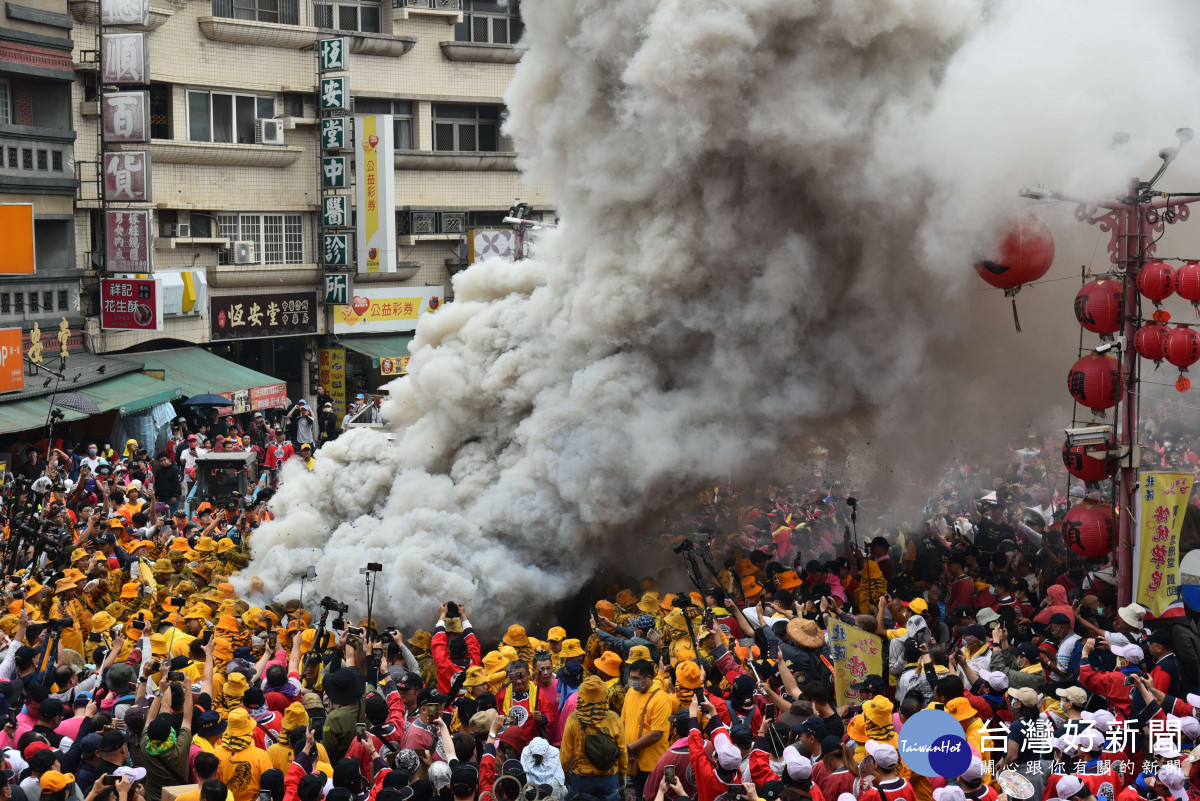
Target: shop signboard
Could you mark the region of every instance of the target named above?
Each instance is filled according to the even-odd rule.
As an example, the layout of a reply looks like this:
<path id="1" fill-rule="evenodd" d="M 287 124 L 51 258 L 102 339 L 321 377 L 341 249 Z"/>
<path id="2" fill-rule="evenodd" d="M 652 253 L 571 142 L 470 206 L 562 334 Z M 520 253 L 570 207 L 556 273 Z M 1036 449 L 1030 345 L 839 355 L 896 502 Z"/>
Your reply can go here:
<path id="1" fill-rule="evenodd" d="M 162 281 L 153 279 L 121 278 L 105 278 L 100 281 L 100 321 L 102 330 L 163 330 Z"/>
<path id="2" fill-rule="evenodd" d="M 440 305 L 444 296 L 444 289 L 443 286 L 356 288 L 349 304 L 333 309 L 333 334 L 363 334 L 414 331 L 420 316 L 436 310 Z"/>
<path id="3" fill-rule="evenodd" d="M 210 334 L 213 341 L 255 338 L 312 335 L 317 333 L 317 295 L 315 291 L 286 292 L 243 293 L 210 297 Z"/>

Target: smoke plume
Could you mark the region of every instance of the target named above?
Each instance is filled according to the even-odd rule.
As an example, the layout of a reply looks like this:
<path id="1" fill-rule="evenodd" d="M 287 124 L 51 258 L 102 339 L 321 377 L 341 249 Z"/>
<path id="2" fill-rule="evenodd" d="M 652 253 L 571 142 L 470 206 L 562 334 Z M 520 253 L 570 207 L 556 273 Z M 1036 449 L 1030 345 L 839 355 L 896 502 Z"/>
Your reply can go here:
<path id="1" fill-rule="evenodd" d="M 602 565 L 640 574 L 647 546 L 630 536 L 650 513 L 710 482 L 768 471 L 781 445 L 847 416 L 886 421 L 893 449 L 914 448 L 928 432 L 995 424 L 997 402 L 1016 420 L 1066 396 L 1063 377 L 1076 341 L 1069 303 L 1074 290 L 1023 293 L 1026 334 L 1014 340 L 1007 302 L 980 287 L 970 267 L 1007 215 L 1026 207 L 1015 190 L 1038 182 L 1086 196 L 1113 195 L 1194 117 L 1196 8 L 1181 1 L 1131 7 L 1114 0 L 987 3 L 976 0 L 525 0 L 528 50 L 507 95 L 509 126 L 528 176 L 548 182 L 564 224 L 540 237 L 533 258 L 515 264 L 488 260 L 454 277 L 455 301 L 420 321 L 408 377 L 393 383 L 385 411 L 394 435 L 354 430 L 321 449 L 314 473 L 289 464 L 274 508 L 280 517 L 255 535 L 251 568 L 273 597 L 294 597 L 303 565 L 317 565 L 317 589 L 364 607 L 358 568 L 373 560 L 385 564 L 375 607 L 383 621 L 428 624 L 443 599 L 465 600 L 478 625 L 530 620 L 540 607 L 572 594 Z M 1060 238 L 1057 270 L 1108 266 L 1094 229 L 1078 232 L 1068 206 L 1042 211 Z M 1040 310 L 1053 307 L 1071 336 L 1047 356 Z M 1126 149 L 1109 149 L 1115 129 L 1132 134 Z"/>

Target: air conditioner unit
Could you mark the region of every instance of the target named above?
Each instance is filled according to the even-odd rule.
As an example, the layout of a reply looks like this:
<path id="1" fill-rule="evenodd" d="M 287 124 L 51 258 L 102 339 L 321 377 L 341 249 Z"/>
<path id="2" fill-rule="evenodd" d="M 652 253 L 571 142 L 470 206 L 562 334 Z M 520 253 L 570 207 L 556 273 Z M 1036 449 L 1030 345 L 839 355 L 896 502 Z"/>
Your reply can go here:
<path id="1" fill-rule="evenodd" d="M 234 241 L 231 246 L 233 255 L 233 262 L 236 264 L 253 264 L 257 262 L 255 243 L 252 241 L 244 241 Z"/>
<path id="2" fill-rule="evenodd" d="M 179 223 L 175 224 L 169 224 L 165 226 L 166 230 L 166 236 L 169 238 L 189 238 L 191 235 L 190 224 L 186 223 Z"/>
<path id="3" fill-rule="evenodd" d="M 437 214 L 433 212 L 414 211 L 409 213 L 408 218 L 408 234 L 413 235 L 418 235 L 433 234 L 437 233 Z"/>
<path id="4" fill-rule="evenodd" d="M 284 130 L 282 122 L 276 119 L 265 118 L 256 120 L 255 135 L 255 143 L 267 145 L 284 145 Z"/>
<path id="5" fill-rule="evenodd" d="M 444 234 L 458 234 L 465 233 L 467 226 L 467 214 L 464 212 L 443 212 L 439 214 L 440 220 L 440 232 Z"/>

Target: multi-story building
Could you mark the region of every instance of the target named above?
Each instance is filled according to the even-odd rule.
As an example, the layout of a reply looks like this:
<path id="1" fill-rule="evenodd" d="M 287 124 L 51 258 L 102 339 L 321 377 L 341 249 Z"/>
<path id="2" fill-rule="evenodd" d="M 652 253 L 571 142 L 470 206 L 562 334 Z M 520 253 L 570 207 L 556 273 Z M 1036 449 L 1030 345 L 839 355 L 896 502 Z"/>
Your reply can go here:
<path id="1" fill-rule="evenodd" d="M 22 328 L 27 345 L 30 331 L 35 323 L 52 335 L 65 317 L 75 330 L 82 322 L 79 311 L 79 281 L 82 269 L 75 250 L 74 205 L 77 183 L 74 170 L 75 133 L 72 122 L 72 47 L 73 23 L 66 0 L 24 0 L 0 3 L 4 15 L 0 23 L 0 204 L 33 205 L 34 264 L 15 265 L 12 273 L 0 275 L 0 329 Z M 0 243 L 7 251 L 12 242 Z"/>
<path id="2" fill-rule="evenodd" d="M 370 391 L 394 374 L 393 357 L 403 357 L 410 330 L 363 320 L 356 326 L 332 324 L 338 308 L 324 305 L 319 232 L 321 203 L 317 40 L 345 35 L 350 52 L 347 72 L 354 113 L 393 115 L 397 258 L 396 271 L 351 275 L 352 295 L 398 298 L 421 293 L 447 301 L 451 275 L 465 265 L 467 229 L 498 225 L 517 198 L 544 212 L 551 202 L 540 187 L 524 185 L 516 169 L 516 155 L 502 130 L 504 93 L 520 55 L 521 16 L 517 0 L 150 0 L 148 33 L 151 143 L 110 148 L 148 150 L 152 161 L 153 273 L 165 286 L 164 325 L 157 331 L 103 331 L 95 307 L 97 270 L 84 279 L 87 340 L 95 352 L 136 358 L 147 351 L 204 345 L 215 354 L 285 382 L 291 399 L 315 394 L 317 357 L 323 348 L 348 348 L 345 391 Z M 97 69 L 99 3 L 95 0 L 68 0 L 74 28 L 74 123 L 80 187 L 74 218 L 73 266 L 89 269 L 102 262 Z M 190 376 L 194 389 L 205 379 L 211 392 L 255 388 L 224 386 L 218 376 Z M 166 380 L 192 394 L 171 371 L 172 358 L 164 363 Z M 271 325 L 264 315 L 273 307 L 286 325 Z M 304 299 L 304 320 L 286 312 Z"/>

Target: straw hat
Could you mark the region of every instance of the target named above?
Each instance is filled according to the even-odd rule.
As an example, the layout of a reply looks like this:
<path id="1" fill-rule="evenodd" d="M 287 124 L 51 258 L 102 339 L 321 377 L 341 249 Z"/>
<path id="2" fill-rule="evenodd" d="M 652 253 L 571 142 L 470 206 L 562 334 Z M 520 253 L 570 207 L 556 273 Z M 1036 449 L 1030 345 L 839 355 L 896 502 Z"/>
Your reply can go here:
<path id="1" fill-rule="evenodd" d="M 825 643 L 824 637 L 819 627 L 815 621 L 798 618 L 787 623 L 787 633 L 796 643 L 802 647 L 814 649 L 821 648 Z"/>

